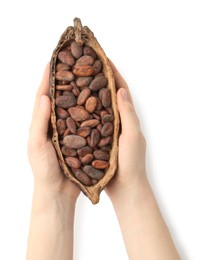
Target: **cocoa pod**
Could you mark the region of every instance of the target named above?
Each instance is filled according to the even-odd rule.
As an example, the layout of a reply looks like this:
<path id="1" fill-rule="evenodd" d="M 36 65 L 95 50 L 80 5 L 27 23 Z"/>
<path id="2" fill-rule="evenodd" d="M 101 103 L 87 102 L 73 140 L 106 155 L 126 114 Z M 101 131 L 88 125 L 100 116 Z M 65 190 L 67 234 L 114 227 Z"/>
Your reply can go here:
<path id="1" fill-rule="evenodd" d="M 64 174 L 82 190 L 95 205 L 99 200 L 99 194 L 109 182 L 116 172 L 117 166 L 118 141 L 119 127 L 119 119 L 116 100 L 116 92 L 113 74 L 108 60 L 93 34 L 88 27 L 82 27 L 80 19 L 74 18 L 74 27 L 68 27 L 61 37 L 59 42 L 53 53 L 51 61 L 50 72 L 51 117 L 52 129 L 52 142 L 56 150 L 59 162 Z"/>

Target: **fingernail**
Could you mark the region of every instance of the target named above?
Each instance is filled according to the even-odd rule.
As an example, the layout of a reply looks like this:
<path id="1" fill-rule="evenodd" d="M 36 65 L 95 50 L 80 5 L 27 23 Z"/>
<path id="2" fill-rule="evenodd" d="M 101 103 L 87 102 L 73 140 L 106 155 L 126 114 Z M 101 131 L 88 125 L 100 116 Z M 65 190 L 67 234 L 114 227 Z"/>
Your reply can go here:
<path id="1" fill-rule="evenodd" d="M 124 100 L 128 100 L 127 92 L 123 87 L 120 91 L 121 95 Z"/>

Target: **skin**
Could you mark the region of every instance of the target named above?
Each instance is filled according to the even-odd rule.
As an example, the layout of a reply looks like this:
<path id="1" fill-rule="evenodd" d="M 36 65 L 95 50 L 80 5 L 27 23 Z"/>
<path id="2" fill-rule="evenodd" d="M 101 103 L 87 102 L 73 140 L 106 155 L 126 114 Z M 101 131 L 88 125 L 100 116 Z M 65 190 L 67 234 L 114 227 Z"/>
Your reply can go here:
<path id="1" fill-rule="evenodd" d="M 167 227 L 162 217 L 147 178 L 145 166 L 145 157 L 146 145 L 127 85 L 113 64 L 111 63 L 118 89 L 117 94 L 118 107 L 121 119 L 122 128 L 122 132 L 119 139 L 119 165 L 117 174 L 105 190 L 111 200 L 119 222 L 128 254 L 130 259 L 150 260 L 175 260 L 180 259 Z M 72 260 L 73 254 L 73 230 L 75 206 L 77 198 L 80 192 L 74 184 L 67 180 L 60 169 L 56 154 L 51 142 L 47 137 L 48 127 L 50 116 L 50 101 L 48 95 L 49 87 L 48 83 L 49 75 L 49 65 L 48 63 L 43 78 L 37 93 L 33 112 L 28 145 L 28 153 L 34 179 L 34 189 L 31 218 L 27 252 L 27 260 L 52 260 L 57 259 L 62 260 Z"/>

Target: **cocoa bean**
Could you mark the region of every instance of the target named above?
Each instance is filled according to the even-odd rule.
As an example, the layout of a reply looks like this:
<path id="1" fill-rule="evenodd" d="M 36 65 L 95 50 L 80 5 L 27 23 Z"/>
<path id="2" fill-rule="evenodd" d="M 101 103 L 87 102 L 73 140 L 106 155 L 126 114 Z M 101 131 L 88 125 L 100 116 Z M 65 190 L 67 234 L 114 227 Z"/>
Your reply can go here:
<path id="1" fill-rule="evenodd" d="M 62 119 L 58 119 L 57 122 L 57 131 L 59 135 L 63 135 L 66 129 L 66 124 L 64 120 Z"/>
<path id="2" fill-rule="evenodd" d="M 113 111 L 112 107 L 109 107 L 105 109 L 109 114 L 113 115 L 114 114 Z"/>
<path id="3" fill-rule="evenodd" d="M 93 114 L 93 118 L 100 120 L 100 116 L 96 115 L 98 114 Z"/>
<path id="4" fill-rule="evenodd" d="M 93 113 L 97 106 L 97 99 L 93 96 L 92 96 L 88 98 L 85 105 L 86 110 L 90 113 Z"/>
<path id="5" fill-rule="evenodd" d="M 68 71 L 58 71 L 55 76 L 57 80 L 65 81 L 68 82 L 72 82 L 70 81 L 74 80 L 74 76 L 72 72 Z"/>
<path id="6" fill-rule="evenodd" d="M 75 41 L 73 41 L 70 46 L 71 48 L 71 52 L 74 58 L 78 59 L 79 58 L 82 56 L 83 52 L 82 46 L 80 45 Z"/>
<path id="7" fill-rule="evenodd" d="M 92 78 L 93 77 L 79 77 L 76 81 L 77 86 L 80 87 L 80 88 L 89 86 L 90 82 L 91 84 Z"/>
<path id="8" fill-rule="evenodd" d="M 70 70 L 70 66 L 64 63 L 59 63 L 58 65 L 57 63 L 56 70 L 56 71 L 65 70 L 67 71 Z"/>
<path id="9" fill-rule="evenodd" d="M 83 49 L 83 51 L 84 55 L 88 55 L 94 58 L 95 59 L 97 59 L 97 56 L 95 52 L 91 47 L 87 46 L 86 45 Z"/>
<path id="10" fill-rule="evenodd" d="M 64 137 L 63 141 L 64 145 L 68 148 L 78 149 L 84 147 L 86 144 L 86 139 L 80 136 L 76 135 L 68 135 Z"/>
<path id="11" fill-rule="evenodd" d="M 66 120 L 66 122 L 67 126 L 71 133 L 75 134 L 77 129 L 77 127 L 74 119 L 70 117 L 69 116 Z"/>
<path id="12" fill-rule="evenodd" d="M 62 153 L 66 156 L 68 156 L 73 157 L 77 155 L 77 153 L 75 149 L 68 148 L 65 146 L 64 145 L 61 149 Z"/>
<path id="13" fill-rule="evenodd" d="M 102 179 L 104 175 L 104 172 L 97 169 L 89 165 L 87 165 L 83 167 L 83 171 L 89 176 L 93 179 L 98 180 Z"/>
<path id="14" fill-rule="evenodd" d="M 101 130 L 101 135 L 105 137 L 112 135 L 113 131 L 113 124 L 110 122 L 106 122 L 103 126 Z"/>
<path id="15" fill-rule="evenodd" d="M 114 119 L 113 115 L 109 114 L 106 114 L 102 116 L 102 122 L 103 124 L 107 122 L 113 122 Z"/>
<path id="16" fill-rule="evenodd" d="M 98 72 L 99 74 L 102 69 L 102 64 L 101 60 L 96 60 L 93 65 L 93 74 L 92 75 L 94 76 L 98 74 Z"/>
<path id="17" fill-rule="evenodd" d="M 77 100 L 77 104 L 79 105 L 83 105 L 91 94 L 91 90 L 87 87 L 85 87 L 81 92 L 79 95 L 78 99 Z"/>
<path id="18" fill-rule="evenodd" d="M 102 104 L 105 108 L 107 108 L 111 106 L 111 94 L 110 90 L 106 88 L 102 88 L 99 93 L 99 96 L 101 100 Z"/>
<path id="19" fill-rule="evenodd" d="M 102 109 L 102 105 L 101 100 L 97 97 L 96 96 L 97 101 L 97 105 L 96 110 L 101 110 Z"/>
<path id="20" fill-rule="evenodd" d="M 70 85 L 56 85 L 56 90 L 62 90 L 63 91 L 68 90 L 72 90 L 73 87 Z"/>
<path id="21" fill-rule="evenodd" d="M 102 124 L 100 124 L 97 126 L 97 130 L 101 132 L 102 126 Z"/>
<path id="22" fill-rule="evenodd" d="M 59 107 L 64 108 L 68 108 L 76 105 L 76 99 L 74 95 L 71 91 L 67 91 L 66 93 L 65 91 L 65 95 L 57 97 L 55 103 L 56 101 L 56 105 Z"/>
<path id="23" fill-rule="evenodd" d="M 75 66 L 84 66 L 89 65 L 90 66 L 94 64 L 94 58 L 88 55 L 85 55 L 83 56 L 77 60 Z"/>
<path id="24" fill-rule="evenodd" d="M 92 154 L 93 151 L 91 147 L 87 146 L 84 147 L 79 149 L 78 148 L 77 152 L 80 157 L 83 157 L 87 154 Z"/>
<path id="25" fill-rule="evenodd" d="M 65 160 L 66 164 L 71 167 L 76 169 L 79 168 L 80 168 L 81 164 L 81 163 L 77 158 L 73 157 L 66 157 Z"/>
<path id="26" fill-rule="evenodd" d="M 97 129 L 93 129 L 91 133 L 91 137 L 90 144 L 91 147 L 94 147 L 99 143 L 100 139 L 100 133 Z"/>
<path id="27" fill-rule="evenodd" d="M 61 91 L 59 89 L 57 92 L 56 90 L 55 97 L 56 99 L 57 97 L 61 96 Z"/>
<path id="28" fill-rule="evenodd" d="M 60 51 L 58 55 L 58 59 L 62 62 L 70 66 L 73 66 L 75 64 L 75 60 L 71 53 L 69 53 L 71 52 L 66 50 L 64 51 Z"/>
<path id="29" fill-rule="evenodd" d="M 72 107 L 68 109 L 68 111 L 71 117 L 76 121 L 81 121 L 85 120 L 89 118 L 89 113 L 83 108 L 76 106 L 77 107 Z M 81 126 L 82 128 L 82 125 Z"/>
<path id="30" fill-rule="evenodd" d="M 78 169 L 74 169 L 74 172 L 73 172 L 75 176 L 83 185 L 90 186 L 93 184 L 92 179 L 84 172 L 82 171 L 84 170 Z"/>
<path id="31" fill-rule="evenodd" d="M 74 170 L 73 172 L 75 177 L 84 185 L 89 186 L 93 184 L 92 179 L 86 174 L 85 173 L 82 169 L 74 169 Z"/>
<path id="32" fill-rule="evenodd" d="M 102 146 L 100 149 L 103 151 L 109 152 L 112 148 L 112 145 L 105 145 L 107 146 Z"/>
<path id="33" fill-rule="evenodd" d="M 73 73 L 77 76 L 85 77 L 90 76 L 93 74 L 93 69 L 92 67 L 88 65 L 82 66 L 76 65 L 73 70 Z"/>
<path id="34" fill-rule="evenodd" d="M 93 154 L 86 154 L 85 156 L 81 158 L 81 160 L 82 164 L 86 165 L 92 162 L 94 158 Z"/>
<path id="35" fill-rule="evenodd" d="M 103 88 L 107 85 L 108 81 L 106 77 L 104 76 L 100 76 L 96 78 L 90 83 L 89 88 L 93 91 L 97 91 Z"/>
<path id="36" fill-rule="evenodd" d="M 72 89 L 73 94 L 77 97 L 79 96 L 80 92 L 79 88 L 76 86 L 75 85 Z"/>
<path id="37" fill-rule="evenodd" d="M 69 129 L 67 128 L 64 133 L 63 137 L 64 137 L 70 134 L 71 133 Z"/>
<path id="38" fill-rule="evenodd" d="M 92 162 L 92 166 L 97 169 L 105 169 L 109 167 L 109 163 L 105 161 L 101 160 L 95 160 L 93 161 Z"/>
<path id="39" fill-rule="evenodd" d="M 86 136 L 90 135 L 91 131 L 91 128 L 89 127 L 81 127 L 77 129 L 77 135 L 84 137 L 88 137 Z"/>
<path id="40" fill-rule="evenodd" d="M 65 109 L 58 107 L 57 106 L 56 111 L 57 117 L 61 119 L 66 119 L 69 115 L 69 114 Z"/>
<path id="41" fill-rule="evenodd" d="M 92 128 L 96 126 L 100 123 L 100 121 L 96 119 L 89 119 L 91 120 L 87 120 L 81 123 L 81 127 L 83 127 L 87 126 Z"/>
<path id="42" fill-rule="evenodd" d="M 100 140 L 98 144 L 99 147 L 102 147 L 112 143 L 112 137 L 110 136 L 106 137 L 105 137 L 101 139 Z"/>
<path id="43" fill-rule="evenodd" d="M 104 151 L 100 150 L 95 150 L 93 154 L 95 158 L 99 160 L 108 161 L 110 157 L 108 153 Z"/>

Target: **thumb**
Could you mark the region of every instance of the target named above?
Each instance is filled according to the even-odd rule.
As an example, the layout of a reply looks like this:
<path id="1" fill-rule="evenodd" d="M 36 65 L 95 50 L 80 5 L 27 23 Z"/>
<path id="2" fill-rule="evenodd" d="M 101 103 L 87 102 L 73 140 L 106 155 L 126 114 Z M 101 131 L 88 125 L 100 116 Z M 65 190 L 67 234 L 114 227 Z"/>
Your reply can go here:
<path id="1" fill-rule="evenodd" d="M 48 96 L 44 95 L 42 95 L 40 99 L 39 108 L 37 115 L 33 124 L 32 131 L 32 139 L 33 139 L 35 143 L 40 144 L 47 140 L 48 125 L 50 116 L 50 101 Z"/>
<path id="2" fill-rule="evenodd" d="M 139 129 L 139 121 L 136 114 L 134 106 L 127 93 L 126 89 L 122 88 L 120 88 L 117 92 L 117 97 L 118 107 L 120 115 L 122 128 L 122 133 L 128 133 L 136 131 Z"/>

